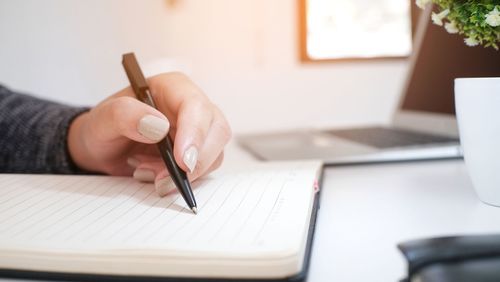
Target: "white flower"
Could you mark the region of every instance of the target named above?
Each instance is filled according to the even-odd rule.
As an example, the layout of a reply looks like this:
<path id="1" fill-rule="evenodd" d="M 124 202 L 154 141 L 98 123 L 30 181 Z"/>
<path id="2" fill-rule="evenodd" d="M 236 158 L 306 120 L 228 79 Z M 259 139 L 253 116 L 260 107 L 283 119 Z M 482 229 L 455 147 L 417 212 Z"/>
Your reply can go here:
<path id="1" fill-rule="evenodd" d="M 416 0 L 416 4 L 419 8 L 423 9 L 427 4 L 431 2 L 431 0 Z"/>
<path id="2" fill-rule="evenodd" d="M 448 33 L 453 34 L 458 33 L 459 31 L 454 21 L 452 21 L 450 22 L 445 24 L 445 28 Z"/>
<path id="3" fill-rule="evenodd" d="M 476 39 L 472 37 L 467 37 L 469 38 L 464 39 L 465 44 L 468 46 L 473 47 L 473 46 L 477 46 L 479 43 Z"/>
<path id="4" fill-rule="evenodd" d="M 495 7 L 494 10 L 493 10 L 486 15 L 486 23 L 493 27 L 495 27 L 500 26 L 500 13 L 497 9 L 497 7 Z"/>
<path id="5" fill-rule="evenodd" d="M 433 12 L 431 17 L 434 24 L 441 26 L 443 25 L 443 21 L 442 20 L 448 15 L 450 11 L 449 9 L 446 9 L 444 10 L 438 14 L 437 14 Z"/>

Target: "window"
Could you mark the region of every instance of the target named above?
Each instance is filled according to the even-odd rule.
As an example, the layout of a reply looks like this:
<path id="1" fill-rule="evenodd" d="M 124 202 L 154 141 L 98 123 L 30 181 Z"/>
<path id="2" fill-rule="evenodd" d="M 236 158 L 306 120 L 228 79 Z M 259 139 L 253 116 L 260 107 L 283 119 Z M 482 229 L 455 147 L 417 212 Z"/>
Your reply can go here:
<path id="1" fill-rule="evenodd" d="M 306 61 L 348 59 L 360 59 L 398 57 L 405 57 L 410 54 L 412 41 L 410 1 L 400 0 L 299 0 L 300 24 L 300 48 L 301 58 Z"/>

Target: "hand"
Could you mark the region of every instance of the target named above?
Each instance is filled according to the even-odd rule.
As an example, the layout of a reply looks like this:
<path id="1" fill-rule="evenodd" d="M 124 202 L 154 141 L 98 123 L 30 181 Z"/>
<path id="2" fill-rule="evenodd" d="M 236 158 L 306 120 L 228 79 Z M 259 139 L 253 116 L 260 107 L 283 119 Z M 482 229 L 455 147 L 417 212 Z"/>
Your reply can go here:
<path id="1" fill-rule="evenodd" d="M 191 181 L 212 171 L 220 166 L 223 158 L 223 150 L 231 135 L 230 127 L 222 113 L 185 75 L 178 73 L 167 73 L 148 78 L 148 83 L 158 109 L 157 110 L 137 100 L 131 88 L 126 88 L 103 101 L 91 110 L 78 116 L 71 124 L 68 135 L 68 145 L 70 154 L 76 165 L 85 170 L 123 176 L 132 175 L 142 181 L 154 181 L 158 193 L 162 196 L 175 189 L 155 144 L 169 133 L 174 142 L 174 154 L 177 164 L 186 172 Z"/>

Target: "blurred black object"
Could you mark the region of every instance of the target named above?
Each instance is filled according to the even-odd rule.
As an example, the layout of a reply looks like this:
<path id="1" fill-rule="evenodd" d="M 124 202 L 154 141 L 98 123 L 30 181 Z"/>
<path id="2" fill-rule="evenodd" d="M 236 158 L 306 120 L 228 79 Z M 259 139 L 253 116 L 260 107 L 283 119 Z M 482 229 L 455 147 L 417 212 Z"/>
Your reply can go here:
<path id="1" fill-rule="evenodd" d="M 468 281 L 481 282 L 500 281 L 500 235 L 476 235 L 472 236 L 462 236 L 425 239 L 406 242 L 399 244 L 398 247 L 409 263 L 407 278 L 404 279 L 400 282 L 411 282 L 415 281 L 422 282 L 464 282 Z"/>

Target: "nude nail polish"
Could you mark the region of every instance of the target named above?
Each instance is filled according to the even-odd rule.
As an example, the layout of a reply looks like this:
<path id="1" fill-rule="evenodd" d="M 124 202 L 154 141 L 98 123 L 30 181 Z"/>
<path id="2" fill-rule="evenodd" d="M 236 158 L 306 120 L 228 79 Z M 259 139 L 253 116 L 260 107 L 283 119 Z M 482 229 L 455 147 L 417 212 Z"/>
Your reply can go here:
<path id="1" fill-rule="evenodd" d="M 144 182 L 153 182 L 155 179 L 155 172 L 149 169 L 136 169 L 133 174 L 133 178 L 139 181 Z"/>
<path id="2" fill-rule="evenodd" d="M 139 121 L 138 128 L 138 132 L 145 137 L 153 141 L 159 141 L 168 133 L 169 127 L 169 123 L 167 120 L 159 118 L 155 116 L 151 115 L 146 115 Z"/>
<path id="3" fill-rule="evenodd" d="M 183 160 L 185 164 L 188 168 L 191 174 L 192 173 L 196 167 L 197 162 L 198 158 L 198 151 L 195 146 L 190 146 L 185 152 L 183 158 Z"/>
<path id="4" fill-rule="evenodd" d="M 172 177 L 167 177 L 160 179 L 155 182 L 155 188 L 159 196 L 162 197 L 166 196 L 168 193 L 175 189 L 176 189 L 176 187 L 174 183 L 171 178 Z"/>
<path id="5" fill-rule="evenodd" d="M 135 168 L 139 165 L 139 161 L 136 158 L 130 157 L 127 159 L 127 163 L 130 167 Z"/>

